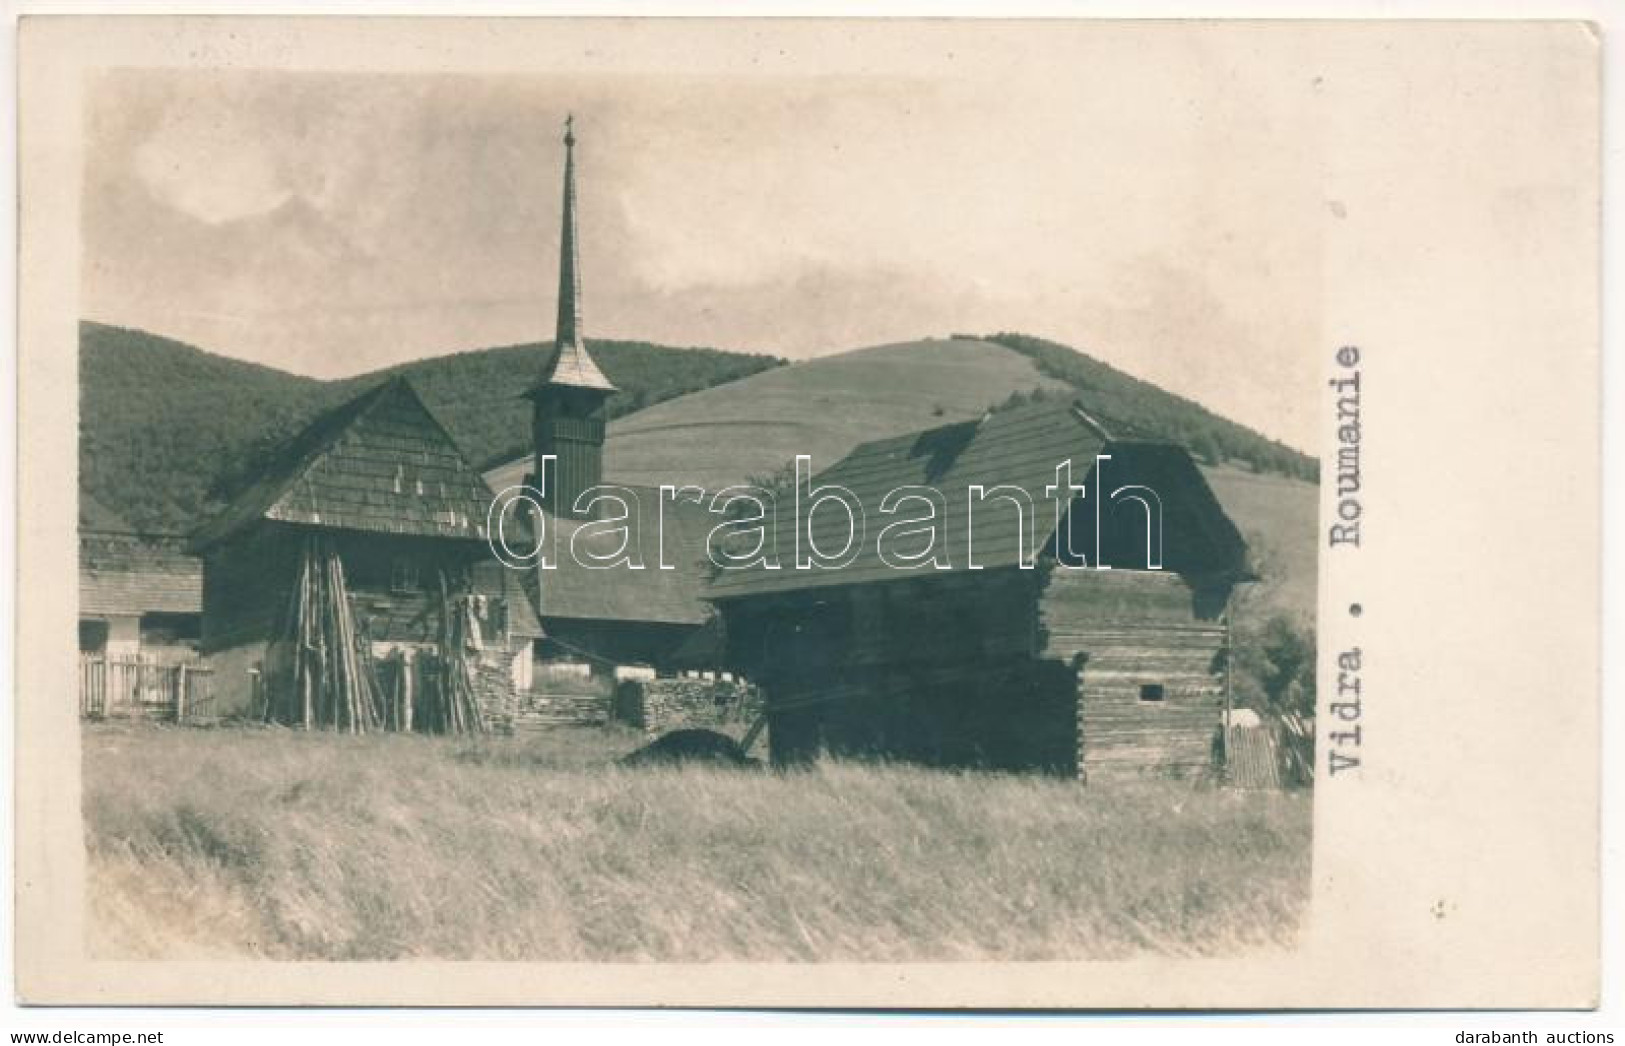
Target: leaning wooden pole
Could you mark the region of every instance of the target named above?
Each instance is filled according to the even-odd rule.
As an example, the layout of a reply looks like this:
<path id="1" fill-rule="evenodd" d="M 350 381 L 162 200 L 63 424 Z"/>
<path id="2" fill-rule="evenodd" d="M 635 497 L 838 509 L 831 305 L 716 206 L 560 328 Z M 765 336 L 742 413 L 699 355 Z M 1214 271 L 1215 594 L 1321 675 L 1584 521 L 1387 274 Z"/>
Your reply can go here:
<path id="1" fill-rule="evenodd" d="M 325 535 L 312 534 L 304 539 L 281 633 L 290 648 L 285 682 L 274 687 L 266 702 L 266 718 L 309 729 L 326 728 L 348 733 L 362 733 L 381 725 L 381 689 L 370 654 L 356 625 L 340 555 Z"/>
<path id="2" fill-rule="evenodd" d="M 312 598 L 311 586 L 312 576 L 312 554 L 311 541 L 307 541 L 301 563 L 301 596 L 297 629 L 296 664 L 302 698 L 302 727 L 309 731 L 315 724 L 316 683 L 312 678 L 314 667 L 312 662 L 315 649 L 311 628 Z"/>
<path id="3" fill-rule="evenodd" d="M 1231 735 L 1233 716 L 1233 706 L 1234 642 L 1231 611 L 1227 606 L 1222 616 L 1224 630 L 1223 647 L 1224 682 L 1224 698 L 1221 745 L 1220 749 L 1221 763 L 1220 774 L 1222 780 L 1228 780 L 1230 772 L 1231 749 Z"/>

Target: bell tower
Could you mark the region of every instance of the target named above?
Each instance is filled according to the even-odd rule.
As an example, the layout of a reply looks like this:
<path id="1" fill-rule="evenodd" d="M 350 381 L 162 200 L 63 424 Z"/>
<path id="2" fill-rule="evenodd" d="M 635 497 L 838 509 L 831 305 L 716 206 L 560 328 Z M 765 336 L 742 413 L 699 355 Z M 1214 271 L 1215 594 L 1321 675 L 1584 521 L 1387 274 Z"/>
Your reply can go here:
<path id="1" fill-rule="evenodd" d="M 547 455 L 556 459 L 544 486 L 536 473 L 529 478 L 530 485 L 542 491 L 541 504 L 552 516 L 578 516 L 573 507 L 579 494 L 601 483 L 606 420 L 605 401 L 617 390 L 589 354 L 582 332 L 582 296 L 577 233 L 573 117 L 566 119 L 564 142 L 566 148 L 556 332 L 553 350 L 544 361 L 539 378 L 526 395 L 533 403 L 533 441 L 538 471 Z"/>

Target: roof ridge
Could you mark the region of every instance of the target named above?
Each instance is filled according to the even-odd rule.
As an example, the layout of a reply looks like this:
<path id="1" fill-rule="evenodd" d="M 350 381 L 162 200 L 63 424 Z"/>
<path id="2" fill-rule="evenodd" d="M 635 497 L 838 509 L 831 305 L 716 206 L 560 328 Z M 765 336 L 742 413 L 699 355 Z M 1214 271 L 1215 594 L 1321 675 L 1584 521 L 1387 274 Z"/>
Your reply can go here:
<path id="1" fill-rule="evenodd" d="M 832 468 L 837 464 L 862 451 L 894 443 L 901 443 L 907 441 L 916 441 L 923 437 L 970 425 L 978 427 L 987 419 L 987 414 L 979 418 L 964 419 L 922 429 L 914 430 L 878 437 L 855 444 L 843 457 L 827 468 Z"/>
<path id="2" fill-rule="evenodd" d="M 477 490 L 489 498 L 490 491 L 481 474 L 473 467 L 447 429 L 430 408 L 407 375 L 397 372 L 339 405 L 323 412 L 283 445 L 259 479 L 193 535 L 192 545 L 200 551 L 239 529 L 248 522 L 271 514 L 302 482 L 311 483 L 313 475 L 382 404 L 403 393 L 428 422 L 437 436 L 451 449 L 462 469 L 478 484 Z"/>

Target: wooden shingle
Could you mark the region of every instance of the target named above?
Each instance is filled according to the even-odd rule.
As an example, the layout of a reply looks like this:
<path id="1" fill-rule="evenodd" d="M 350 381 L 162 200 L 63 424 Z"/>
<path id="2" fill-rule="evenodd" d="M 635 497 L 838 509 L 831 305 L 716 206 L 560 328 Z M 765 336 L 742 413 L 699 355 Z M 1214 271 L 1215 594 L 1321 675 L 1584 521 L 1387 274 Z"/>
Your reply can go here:
<path id="1" fill-rule="evenodd" d="M 482 478 L 465 461 L 453 440 L 404 377 L 396 377 L 318 418 L 271 463 L 264 475 L 196 536 L 195 548 L 206 548 L 254 521 L 268 520 L 371 533 L 484 541 L 491 495 Z"/>
<path id="2" fill-rule="evenodd" d="M 186 552 L 186 540 L 182 535 L 140 532 L 88 494 L 81 493 L 79 508 L 79 612 L 82 618 L 155 613 L 200 614 L 202 599 L 202 560 Z"/>
<path id="3" fill-rule="evenodd" d="M 1106 492 L 1125 484 L 1151 484 L 1163 494 L 1166 527 L 1184 541 L 1198 539 L 1239 558 L 1245 546 L 1185 450 L 1171 443 L 1113 439 L 1075 405 L 1046 401 L 990 414 L 982 419 L 865 443 L 811 481 L 812 489 L 832 484 L 849 490 L 863 506 L 866 532 L 855 558 L 844 567 L 796 570 L 796 534 L 801 531 L 826 553 L 841 550 L 848 532 L 846 514 L 831 506 L 808 517 L 809 505 L 779 504 L 774 546 L 780 569 L 723 569 L 712 582 L 707 597 L 716 600 L 881 581 L 953 571 L 1010 567 L 1045 550 L 1059 525 L 1048 488 L 1056 482 L 1057 465 L 1071 461 L 1073 483 L 1088 486 L 1087 498 L 1099 498 L 1095 455 L 1110 454 Z M 942 496 L 937 505 L 941 567 L 926 564 L 902 570 L 880 559 L 877 537 L 886 523 L 921 515 L 924 502 L 903 503 L 890 515 L 880 510 L 888 494 L 910 490 L 934 490 Z M 1024 491 L 1034 510 L 1020 519 L 1011 501 L 998 495 L 999 486 Z M 972 513 L 970 492 L 978 486 L 985 492 Z"/>

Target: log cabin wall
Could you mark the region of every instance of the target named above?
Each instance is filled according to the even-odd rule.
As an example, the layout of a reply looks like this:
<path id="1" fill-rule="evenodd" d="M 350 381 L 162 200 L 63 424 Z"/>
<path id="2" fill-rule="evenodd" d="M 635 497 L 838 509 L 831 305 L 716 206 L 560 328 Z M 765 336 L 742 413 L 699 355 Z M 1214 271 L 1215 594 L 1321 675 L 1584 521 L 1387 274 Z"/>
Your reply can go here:
<path id="1" fill-rule="evenodd" d="M 822 750 L 844 755 L 875 755 L 933 764 L 1073 773 L 1076 759 L 1076 693 L 1069 667 L 1034 660 L 1035 598 L 1041 588 L 1041 571 L 994 570 L 908 578 L 733 603 L 725 609 L 730 660 L 763 688 L 769 706 L 773 759 L 780 764 L 802 761 Z"/>
<path id="2" fill-rule="evenodd" d="M 730 661 L 762 686 L 769 706 L 773 757 L 779 764 L 803 761 L 823 751 L 844 755 L 876 755 L 934 764 L 1086 775 L 1201 772 L 1211 766 L 1224 701 L 1225 591 L 1166 572 L 1074 570 L 1042 565 L 1036 570 L 967 571 L 725 603 Z"/>
<path id="3" fill-rule="evenodd" d="M 1227 594 L 1167 572 L 1053 569 L 1037 606 L 1042 657 L 1059 663 L 1078 664 L 1078 758 L 1081 775 L 1158 772 L 1200 772 L 1213 764 L 1214 741 L 1224 708 L 1227 628 L 1222 612 Z"/>
<path id="4" fill-rule="evenodd" d="M 262 643 L 271 638 L 286 608 L 298 563 L 298 546 L 287 528 L 273 524 L 256 524 L 209 548 L 204 555 L 202 648 L 206 655 L 250 643 Z"/>
<path id="5" fill-rule="evenodd" d="M 432 645 L 441 637 L 443 600 L 440 584 L 441 572 L 445 573 L 449 592 L 456 594 L 472 581 L 471 566 L 487 554 L 483 546 L 465 542 L 451 542 L 435 539 L 344 533 L 337 538 L 359 634 L 373 642 Z M 500 590 L 486 594 L 498 597 Z"/>
<path id="6" fill-rule="evenodd" d="M 487 557 L 484 546 L 477 543 L 329 530 L 344 566 L 358 628 L 367 639 L 379 642 L 431 644 L 439 640 L 441 598 L 438 573 L 444 569 L 454 592 L 475 563 Z M 207 550 L 204 584 L 203 645 L 207 652 L 272 638 L 287 608 L 298 568 L 303 536 L 310 529 L 269 523 L 256 526 Z M 472 572 L 472 590 L 496 598 L 504 598 L 500 576 L 487 571 Z"/>

